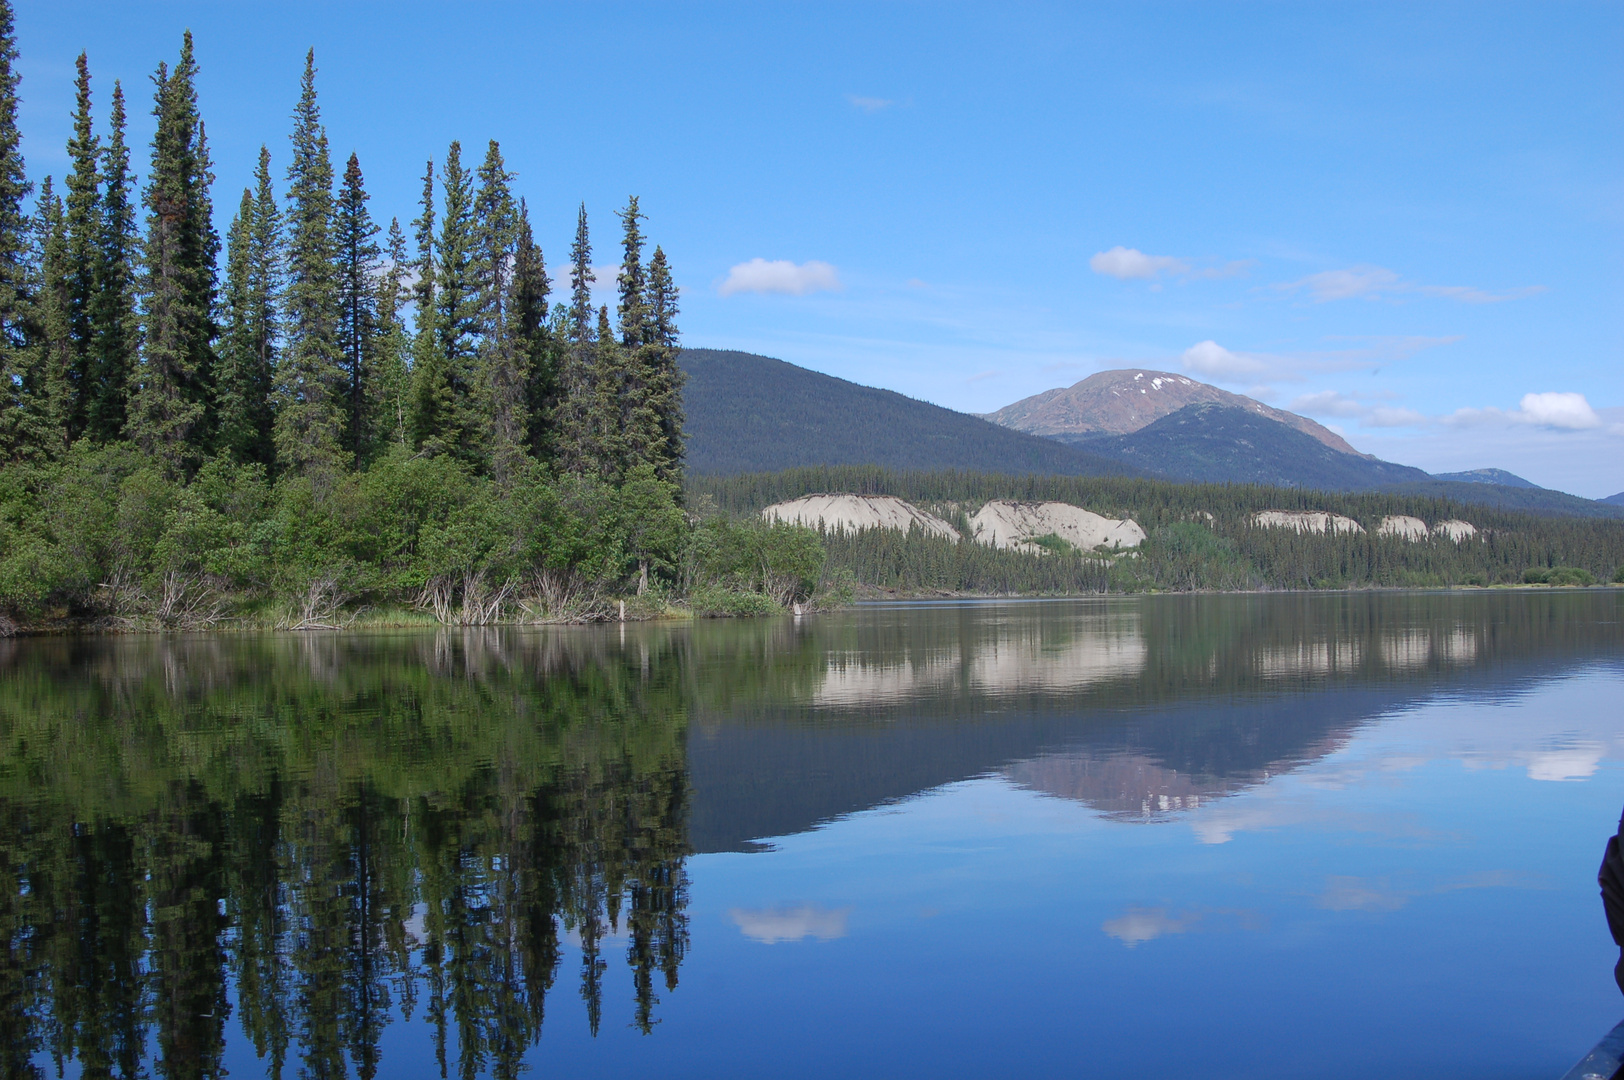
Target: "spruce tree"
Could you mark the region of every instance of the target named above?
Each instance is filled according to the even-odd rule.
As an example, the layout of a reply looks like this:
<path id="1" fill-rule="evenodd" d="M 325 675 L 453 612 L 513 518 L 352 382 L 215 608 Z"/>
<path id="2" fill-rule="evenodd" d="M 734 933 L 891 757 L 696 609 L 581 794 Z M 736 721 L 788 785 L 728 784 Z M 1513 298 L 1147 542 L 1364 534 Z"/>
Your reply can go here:
<path id="1" fill-rule="evenodd" d="M 376 310 L 378 318 L 376 343 L 377 366 L 370 390 L 374 400 L 372 412 L 378 419 L 378 450 L 390 445 L 408 446 L 410 442 L 410 371 L 408 363 L 410 337 L 404 323 L 404 306 L 410 300 L 404 281 L 410 268 L 405 237 L 396 218 L 392 218 L 386 236 L 387 260 L 377 282 Z"/>
<path id="2" fill-rule="evenodd" d="M 591 292 L 594 276 L 591 267 L 591 245 L 584 202 L 579 210 L 576 234 L 571 249 L 571 297 L 563 323 L 564 336 L 558 378 L 558 403 L 553 415 L 554 455 L 558 468 L 571 473 L 584 474 L 598 472 L 601 459 L 598 438 L 600 427 L 594 420 L 599 401 L 595 379 L 597 360 L 593 346 L 595 338 Z"/>
<path id="3" fill-rule="evenodd" d="M 621 346 L 614 333 L 606 305 L 598 309 L 597 329 L 591 351 L 593 371 L 591 380 L 592 394 L 589 402 L 592 460 L 588 469 L 611 483 L 620 483 L 626 473 L 632 448 L 625 422 L 625 402 L 628 368 L 628 351 Z"/>
<path id="4" fill-rule="evenodd" d="M 224 328 L 217 385 L 218 449 L 240 462 L 273 466 L 275 454 L 272 397 L 274 391 L 275 339 L 277 331 L 276 298 L 280 275 L 280 215 L 272 185 L 269 150 L 262 146 L 255 174 L 255 188 L 245 190 L 228 238 Z"/>
<path id="5" fill-rule="evenodd" d="M 440 450 L 477 466 L 484 457 L 485 423 L 481 414 L 481 379 L 479 369 L 479 335 L 482 327 L 481 296 L 476 274 L 475 224 L 472 174 L 461 165 L 459 142 L 451 142 L 443 171 L 442 219 L 437 243 L 436 290 L 436 325 L 439 355 L 445 371 L 444 388 L 449 397 L 449 408 L 442 417 L 437 433 L 441 441 Z"/>
<path id="6" fill-rule="evenodd" d="M 87 56 L 82 52 L 76 60 L 76 101 L 72 135 L 67 146 L 71 169 L 66 178 L 63 243 L 65 261 L 62 284 L 67 356 L 66 363 L 70 397 L 63 412 L 70 443 L 87 432 L 97 393 L 98 371 L 96 360 L 95 304 L 103 274 L 101 270 L 100 143 L 92 128 L 90 85 Z"/>
<path id="7" fill-rule="evenodd" d="M 657 246 L 648 267 L 646 344 L 642 366 L 648 405 L 657 417 L 661 434 L 660 457 L 655 463 L 660 478 L 680 485 L 685 454 L 684 415 L 681 391 L 686 377 L 678 365 L 680 348 L 676 317 L 679 312 L 678 293 L 663 249 Z"/>
<path id="8" fill-rule="evenodd" d="M 17 54 L 11 0 L 0 0 L 0 460 L 21 460 L 43 450 L 36 411 L 30 407 L 28 378 L 31 373 L 29 318 L 31 302 L 28 291 L 29 226 L 23 203 L 33 187 L 27 180 L 17 124 L 19 76 L 15 68 Z"/>
<path id="9" fill-rule="evenodd" d="M 26 380 L 40 452 L 46 456 L 57 456 L 71 443 L 75 392 L 68 305 L 69 284 L 63 203 L 53 190 L 53 179 L 47 175 L 42 184 L 34 218 L 33 294 L 35 305 L 32 322 L 32 355 Z"/>
<path id="10" fill-rule="evenodd" d="M 192 36 L 186 32 L 180 59 L 172 72 L 161 65 L 157 71 L 154 114 L 157 122 L 148 185 L 143 199 L 148 211 L 142 287 L 144 336 L 138 391 L 132 397 L 128 428 L 139 445 L 173 470 L 188 470 L 197 464 L 209 444 L 208 418 L 211 394 L 215 257 L 219 242 L 212 225 L 209 186 L 212 179 L 204 129 L 198 114 Z"/>
<path id="11" fill-rule="evenodd" d="M 376 280 L 380 250 L 374 238 L 379 231 L 366 207 L 368 196 L 356 153 L 348 161 L 337 203 L 338 294 L 339 304 L 338 343 L 344 382 L 344 452 L 358 470 L 371 455 L 376 434 L 373 407 L 376 401 L 371 388 L 378 333 L 377 293 Z"/>
<path id="12" fill-rule="evenodd" d="M 477 175 L 478 185 L 473 205 L 473 276 L 478 292 L 479 330 L 477 395 L 470 395 L 478 410 L 469 418 L 470 426 L 478 426 L 487 450 L 485 464 L 493 478 L 505 486 L 520 472 L 525 456 L 528 430 L 527 397 L 529 377 L 527 356 L 509 332 L 507 306 L 519 232 L 518 210 L 511 193 L 512 174 L 507 171 L 497 141 L 491 140 Z"/>
<path id="13" fill-rule="evenodd" d="M 342 376 L 338 346 L 338 276 L 335 263 L 333 176 L 327 141 L 316 98 L 313 48 L 308 52 L 294 122 L 286 212 L 286 279 L 283 308 L 287 345 L 277 371 L 276 449 L 280 467 L 308 475 L 323 473 L 338 466 L 343 423 L 340 394 Z"/>
<path id="14" fill-rule="evenodd" d="M 110 111 L 109 137 L 100 162 L 102 209 L 96 263 L 100 275 L 93 307 L 95 374 L 87 424 L 93 439 L 107 443 L 124 437 L 129 401 L 139 360 L 140 320 L 137 303 L 140 245 L 136 225 L 135 180 L 129 169 L 129 152 L 125 142 L 126 114 L 121 85 L 115 81 Z"/>
<path id="15" fill-rule="evenodd" d="M 518 226 L 512 277 L 506 309 L 507 333 L 525 371 L 525 441 L 531 456 L 540 461 L 550 461 L 552 456 L 551 425 L 557 402 L 556 342 L 550 331 L 548 298 L 550 289 L 542 251 L 535 242 L 525 202 L 521 198 L 518 210 Z"/>
<path id="16" fill-rule="evenodd" d="M 485 160 L 477 172 L 478 186 L 473 208 L 474 277 L 478 287 L 481 318 L 480 335 L 486 339 L 498 339 L 504 334 L 506 325 L 505 305 L 518 231 L 518 212 L 510 190 L 514 175 L 507 171 L 496 140 L 490 140 Z"/>
<path id="17" fill-rule="evenodd" d="M 637 196 L 630 196 L 626 207 L 618 213 L 624 227 L 623 254 L 617 281 L 619 295 L 618 316 L 622 344 L 630 350 L 646 344 L 647 298 L 647 283 L 642 261 L 643 239 L 639 223 L 647 217 L 640 213 Z"/>
<path id="18" fill-rule="evenodd" d="M 653 365 L 658 353 L 651 343 L 647 307 L 647 280 L 642 261 L 643 238 L 639 222 L 644 219 L 635 196 L 630 196 L 626 207 L 618 214 L 623 224 L 623 252 L 617 281 L 619 296 L 618 317 L 623 355 L 621 359 L 624 371 L 619 402 L 619 419 L 623 440 L 626 470 L 644 462 L 659 467 L 665 461 L 664 440 L 659 413 L 653 397 Z"/>
<path id="19" fill-rule="evenodd" d="M 570 340 L 576 344 L 584 344 L 593 340 L 593 327 L 594 309 L 591 292 L 595 279 L 591 264 L 591 249 L 586 210 L 583 202 L 579 208 L 576 234 L 571 249 L 571 264 Z"/>
<path id="20" fill-rule="evenodd" d="M 435 170 L 431 158 L 425 171 L 420 214 L 413 222 L 417 251 L 415 266 L 417 278 L 413 288 L 415 331 L 412 352 L 411 420 L 413 444 L 432 456 L 446 450 L 441 430 L 449 415 L 451 407 L 449 384 L 438 329 L 436 254 Z"/>

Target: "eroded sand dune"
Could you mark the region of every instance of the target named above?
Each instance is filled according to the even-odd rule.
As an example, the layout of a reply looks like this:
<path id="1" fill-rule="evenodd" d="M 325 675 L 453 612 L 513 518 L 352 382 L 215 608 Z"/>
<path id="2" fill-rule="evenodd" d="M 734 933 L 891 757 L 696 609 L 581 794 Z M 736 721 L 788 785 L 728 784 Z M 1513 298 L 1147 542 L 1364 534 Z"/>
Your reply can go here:
<path id="1" fill-rule="evenodd" d="M 760 511 L 765 520 L 778 520 L 816 527 L 821 523 L 825 528 L 852 531 L 865 528 L 887 528 L 905 532 L 915 524 L 927 535 L 946 538 L 956 542 L 959 538 L 957 530 L 948 522 L 923 511 L 896 497 L 843 494 L 815 494 L 771 505 Z"/>
<path id="2" fill-rule="evenodd" d="M 1475 526 L 1468 522 L 1457 519 L 1451 519 L 1435 523 L 1432 530 L 1434 536 L 1445 537 L 1458 543 L 1474 537 L 1477 532 Z"/>
<path id="3" fill-rule="evenodd" d="M 1378 535 L 1395 537 L 1413 541 L 1425 540 L 1430 534 L 1427 524 L 1421 519 L 1409 516 L 1388 516 L 1383 519 L 1378 528 Z"/>
<path id="4" fill-rule="evenodd" d="M 1290 528 L 1302 533 L 1324 534 L 1329 533 L 1361 533 L 1365 531 L 1359 523 L 1345 516 L 1324 512 L 1292 511 L 1262 511 L 1254 515 L 1253 523 L 1262 527 Z"/>
<path id="5" fill-rule="evenodd" d="M 1097 547 L 1135 548 L 1147 538 L 1144 531 L 1135 521 L 1111 519 L 1071 505 L 1057 502 L 1022 502 L 995 500 L 984 505 L 970 522 L 972 534 L 978 541 L 1000 548 L 1028 548 L 1033 538 L 1052 534 L 1083 550 L 1091 550 Z"/>

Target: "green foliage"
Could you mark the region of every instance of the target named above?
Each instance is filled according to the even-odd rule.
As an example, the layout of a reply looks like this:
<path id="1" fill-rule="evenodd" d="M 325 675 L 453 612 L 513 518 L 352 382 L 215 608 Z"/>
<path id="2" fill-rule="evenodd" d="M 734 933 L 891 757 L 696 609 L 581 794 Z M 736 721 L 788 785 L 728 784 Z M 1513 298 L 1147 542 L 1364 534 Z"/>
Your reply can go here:
<path id="1" fill-rule="evenodd" d="M 827 557 L 820 533 L 804 526 L 780 522 L 765 523 L 757 519 L 735 520 L 718 517 L 704 521 L 694 532 L 687 553 L 684 576 L 691 595 L 712 595 L 707 590 L 763 596 L 778 609 L 809 598 L 820 579 Z"/>
<path id="2" fill-rule="evenodd" d="M 213 228 L 209 187 L 212 171 L 197 101 L 192 35 L 184 34 L 181 56 L 172 72 L 160 65 L 155 81 L 156 130 L 144 201 L 148 212 L 142 283 L 143 341 L 138 391 L 131 397 L 128 432 L 148 454 L 159 457 L 170 470 L 195 470 L 213 438 L 209 418 L 213 381 L 215 259 L 220 245 Z"/>
<path id="3" fill-rule="evenodd" d="M 1586 569 L 1568 566 L 1557 566 L 1553 567 L 1534 567 L 1525 571 L 1522 579 L 1525 584 L 1540 584 L 1554 586 L 1589 586 L 1596 583 L 1597 577 Z"/>

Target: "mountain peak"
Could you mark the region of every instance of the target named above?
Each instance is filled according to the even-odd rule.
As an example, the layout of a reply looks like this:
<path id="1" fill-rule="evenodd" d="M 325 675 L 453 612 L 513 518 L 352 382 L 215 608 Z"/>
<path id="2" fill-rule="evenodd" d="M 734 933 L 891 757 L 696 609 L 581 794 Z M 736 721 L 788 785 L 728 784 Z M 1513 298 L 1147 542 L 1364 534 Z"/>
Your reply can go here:
<path id="1" fill-rule="evenodd" d="M 1146 369 L 1122 369 L 1095 373 L 1069 387 L 1050 390 L 1015 402 L 986 416 L 988 420 L 1013 429 L 1075 443 L 1094 437 L 1131 434 L 1190 405 L 1208 403 L 1242 409 L 1284 424 L 1341 453 L 1359 454 L 1345 439 L 1312 420 L 1178 374 Z"/>

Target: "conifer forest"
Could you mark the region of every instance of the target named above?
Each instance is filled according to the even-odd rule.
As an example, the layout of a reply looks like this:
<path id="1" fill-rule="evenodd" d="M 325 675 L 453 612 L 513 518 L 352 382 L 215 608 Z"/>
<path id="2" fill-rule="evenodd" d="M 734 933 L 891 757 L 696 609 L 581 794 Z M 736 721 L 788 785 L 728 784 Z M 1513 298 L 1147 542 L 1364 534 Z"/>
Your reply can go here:
<path id="1" fill-rule="evenodd" d="M 681 506 L 683 444 L 677 289 L 664 250 L 647 242 L 637 197 L 620 207 L 615 310 L 593 304 L 593 245 L 583 204 L 568 257 L 569 294 L 555 297 L 527 206 L 495 140 L 468 157 L 458 141 L 426 161 L 415 218 L 375 216 L 358 156 L 337 162 L 321 117 L 315 54 L 307 55 L 286 142 L 267 141 L 221 236 L 192 35 L 153 76 L 154 135 L 143 177 L 125 133 L 130 102 L 120 84 L 97 87 L 86 56 L 79 56 L 69 175 L 33 186 L 26 177 L 17 118 L 20 91 L 12 8 L 0 1 L 0 520 L 0 627 L 34 624 L 200 627 L 251 614 L 267 625 L 328 626 L 365 604 L 414 606 L 448 621 L 601 617 L 609 595 L 644 597 L 642 610 L 657 610 L 679 581 L 751 585 L 762 543 L 809 550 L 817 541 L 804 531 L 712 528 L 699 552 Z"/>

